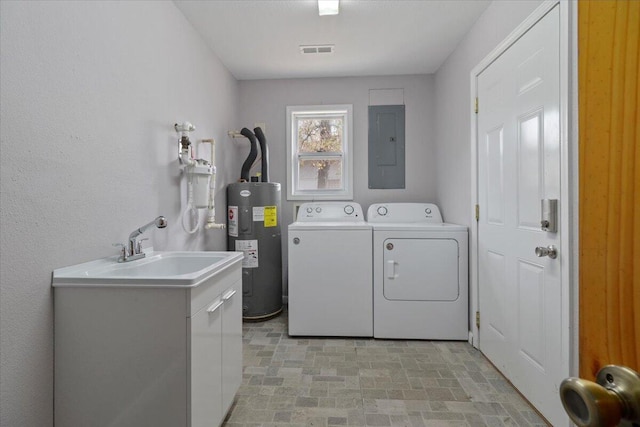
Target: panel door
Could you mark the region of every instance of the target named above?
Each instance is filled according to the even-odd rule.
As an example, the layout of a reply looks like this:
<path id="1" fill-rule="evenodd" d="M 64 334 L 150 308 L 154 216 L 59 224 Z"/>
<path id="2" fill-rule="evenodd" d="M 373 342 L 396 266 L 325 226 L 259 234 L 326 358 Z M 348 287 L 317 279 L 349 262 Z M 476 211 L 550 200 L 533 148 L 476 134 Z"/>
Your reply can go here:
<path id="1" fill-rule="evenodd" d="M 458 242 L 453 239 L 396 239 L 390 238 L 383 242 L 384 265 L 383 292 L 385 299 L 392 300 L 417 301 L 454 301 L 458 299 L 459 293 L 459 270 L 458 266 L 459 256 Z"/>
<path id="2" fill-rule="evenodd" d="M 190 335 L 191 351 L 190 378 L 191 382 L 190 391 L 191 409 L 190 413 L 191 421 L 189 425 L 193 427 L 202 427 L 216 425 L 223 418 L 222 407 L 222 354 L 221 350 L 222 344 L 222 309 L 223 301 L 218 298 L 190 318 L 191 336 Z"/>
<path id="3" fill-rule="evenodd" d="M 223 304 L 222 327 L 222 410 L 225 414 L 232 405 L 234 397 L 240 386 L 242 381 L 242 365 L 243 361 L 242 342 L 242 299 L 241 288 L 242 284 L 239 280 L 228 290 L 222 296 Z"/>
<path id="4" fill-rule="evenodd" d="M 383 106 L 370 106 L 368 117 L 369 121 L 368 154 L 368 183 L 370 189 L 392 189 L 405 188 L 405 105 L 385 105 Z"/>
<path id="5" fill-rule="evenodd" d="M 373 336 L 372 245 L 372 230 L 347 230 L 328 229 L 326 230 L 289 230 L 289 334 L 294 335 L 357 336 Z"/>
<path id="6" fill-rule="evenodd" d="M 625 365 L 640 372 L 640 166 L 640 44 L 640 2 L 634 1 L 605 2 L 592 0 L 577 2 L 578 13 L 579 89 L 580 212 L 579 225 L 580 257 L 579 261 L 580 295 L 579 343 L 580 377 L 592 380 L 603 366 L 611 364 Z"/>
<path id="7" fill-rule="evenodd" d="M 479 344 L 482 351 L 541 413 L 555 425 L 568 424 L 558 396 L 559 383 L 563 379 L 561 344 L 561 273 L 562 253 L 556 259 L 535 256 L 536 247 L 560 246 L 560 233 L 541 230 L 541 199 L 560 199 L 559 68 L 559 7 L 557 6 L 542 19 L 478 76 L 478 190 L 480 210 L 478 229 L 479 303 L 481 316 Z"/>

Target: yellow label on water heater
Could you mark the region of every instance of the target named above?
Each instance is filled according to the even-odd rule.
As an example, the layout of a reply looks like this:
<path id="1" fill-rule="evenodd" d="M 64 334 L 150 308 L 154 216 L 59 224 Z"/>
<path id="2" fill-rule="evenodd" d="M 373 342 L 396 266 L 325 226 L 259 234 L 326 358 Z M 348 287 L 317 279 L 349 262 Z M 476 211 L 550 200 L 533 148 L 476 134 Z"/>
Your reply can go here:
<path id="1" fill-rule="evenodd" d="M 275 206 L 265 206 L 264 209 L 264 227 L 276 227 L 277 225 L 277 207 Z"/>

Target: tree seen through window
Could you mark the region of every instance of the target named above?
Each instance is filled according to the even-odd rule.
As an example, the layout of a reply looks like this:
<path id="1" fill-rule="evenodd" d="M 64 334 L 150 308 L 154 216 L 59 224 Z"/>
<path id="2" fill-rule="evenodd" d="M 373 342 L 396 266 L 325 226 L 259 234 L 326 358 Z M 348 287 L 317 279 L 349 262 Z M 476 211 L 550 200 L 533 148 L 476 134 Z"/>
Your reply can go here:
<path id="1" fill-rule="evenodd" d="M 298 151 L 300 154 L 307 153 L 325 153 L 329 156 L 343 153 L 342 152 L 343 122 L 342 118 L 308 118 L 308 119 L 298 119 Z M 320 157 L 311 159 L 307 158 L 300 161 L 300 168 L 312 167 L 316 170 L 317 178 L 316 189 L 326 189 L 332 187 L 330 177 L 331 168 L 337 166 L 339 167 L 341 162 L 329 157 Z"/>

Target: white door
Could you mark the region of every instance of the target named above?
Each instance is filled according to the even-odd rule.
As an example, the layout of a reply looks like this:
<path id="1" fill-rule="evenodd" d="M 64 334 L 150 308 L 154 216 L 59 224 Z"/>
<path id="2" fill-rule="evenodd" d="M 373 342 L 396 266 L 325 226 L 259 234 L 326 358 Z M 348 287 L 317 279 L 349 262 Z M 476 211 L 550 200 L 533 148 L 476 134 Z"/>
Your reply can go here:
<path id="1" fill-rule="evenodd" d="M 478 197 L 480 208 L 478 228 L 479 310 L 481 315 L 479 343 L 481 350 L 540 412 L 554 425 L 567 425 L 558 393 L 559 384 L 562 379 L 562 359 L 569 357 L 561 352 L 561 273 L 562 253 L 555 258 L 535 256 L 536 247 L 560 246 L 560 232 L 541 231 L 541 199 L 560 199 L 560 168 L 559 7 L 556 6 L 478 76 Z"/>
<path id="2" fill-rule="evenodd" d="M 223 304 L 222 311 L 222 366 L 224 367 L 222 371 L 222 411 L 223 415 L 227 413 L 242 382 L 243 359 L 242 344 L 242 282 L 238 281 L 222 295 Z"/>
<path id="3" fill-rule="evenodd" d="M 187 417 L 191 417 L 187 424 L 192 427 L 202 427 L 209 426 L 224 418 L 222 407 L 222 354 L 221 350 L 222 344 L 222 309 L 223 301 L 218 297 L 190 318 L 190 340 L 191 346 L 190 377 L 190 393 L 191 409 Z"/>

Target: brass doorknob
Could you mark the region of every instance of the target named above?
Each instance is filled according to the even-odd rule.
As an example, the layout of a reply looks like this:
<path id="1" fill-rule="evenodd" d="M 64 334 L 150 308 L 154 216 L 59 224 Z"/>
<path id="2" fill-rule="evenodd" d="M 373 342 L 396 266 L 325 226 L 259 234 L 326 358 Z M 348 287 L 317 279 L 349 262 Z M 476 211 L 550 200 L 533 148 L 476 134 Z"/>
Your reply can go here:
<path id="1" fill-rule="evenodd" d="M 613 365 L 609 365 L 602 368 L 598 373 L 594 382 L 578 378 L 569 378 L 562 381 L 560 388 L 560 396 L 565 410 L 573 422 L 580 427 L 600 427 L 617 426 L 622 419 L 632 422 L 640 422 L 640 374 L 628 368 Z"/>

